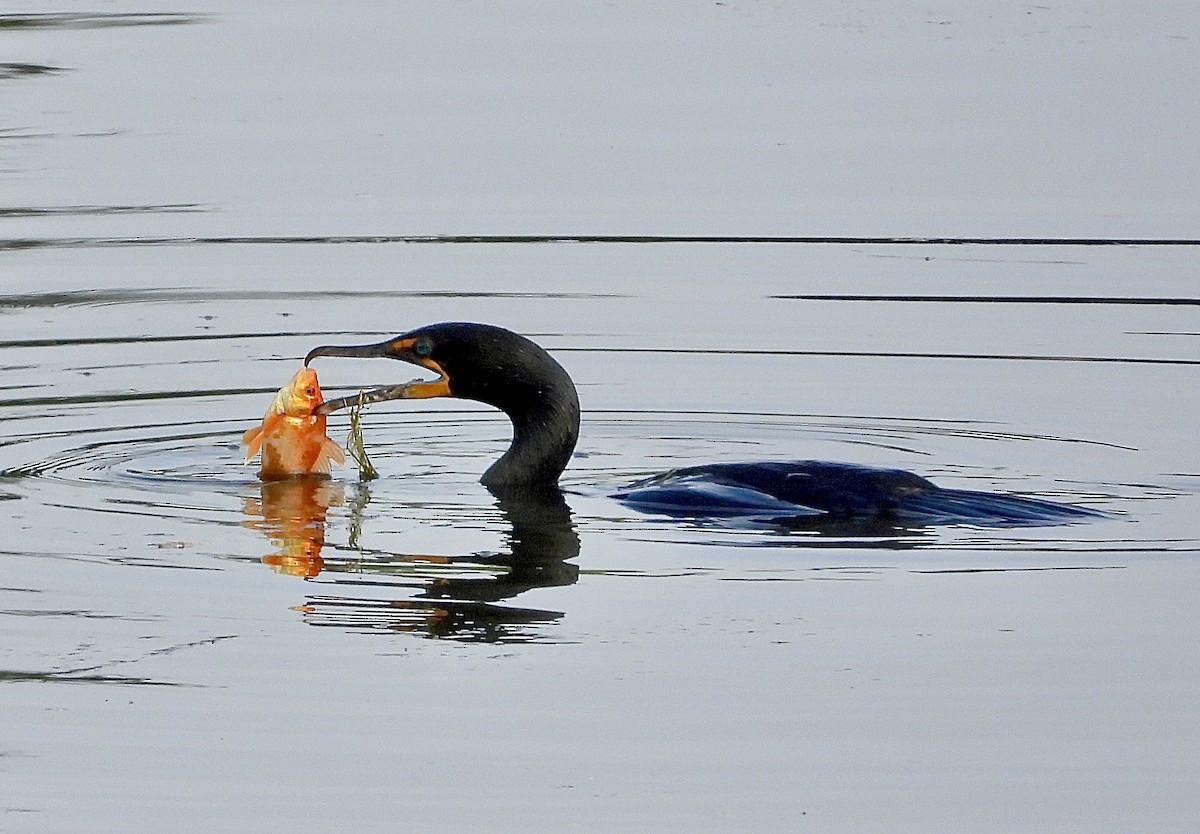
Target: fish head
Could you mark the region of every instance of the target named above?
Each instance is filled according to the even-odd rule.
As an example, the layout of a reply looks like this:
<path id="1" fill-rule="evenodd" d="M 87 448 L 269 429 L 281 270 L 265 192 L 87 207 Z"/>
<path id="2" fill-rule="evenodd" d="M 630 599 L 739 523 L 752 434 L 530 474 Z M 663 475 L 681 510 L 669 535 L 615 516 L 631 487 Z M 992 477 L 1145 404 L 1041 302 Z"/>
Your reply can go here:
<path id="1" fill-rule="evenodd" d="M 277 412 L 292 416 L 311 416 L 313 412 L 324 401 L 315 370 L 305 367 L 298 370 L 289 383 L 278 391 L 275 404 Z"/>

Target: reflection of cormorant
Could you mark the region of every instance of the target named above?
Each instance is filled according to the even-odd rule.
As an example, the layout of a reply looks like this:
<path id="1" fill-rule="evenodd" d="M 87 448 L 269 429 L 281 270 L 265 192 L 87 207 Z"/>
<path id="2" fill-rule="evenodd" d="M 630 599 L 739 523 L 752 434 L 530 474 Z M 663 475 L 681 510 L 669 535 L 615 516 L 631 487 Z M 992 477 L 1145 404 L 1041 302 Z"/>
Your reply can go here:
<path id="1" fill-rule="evenodd" d="M 537 637 L 536 627 L 560 619 L 560 612 L 496 604 L 533 588 L 571 585 L 578 580 L 578 566 L 566 561 L 578 555 L 581 546 L 566 503 L 559 491 L 529 490 L 498 497 L 498 506 L 511 529 L 507 535 L 508 552 L 458 557 L 419 557 L 394 555 L 373 563 L 360 563 L 358 567 L 365 574 L 378 574 L 370 579 L 358 573 L 354 579 L 333 578 L 333 584 L 395 589 L 419 578 L 419 592 L 404 600 L 340 596 L 310 596 L 303 608 L 307 622 L 313 625 L 356 629 L 409 631 L 475 642 L 518 641 Z M 397 574 L 382 570 L 400 564 L 419 569 L 402 574 L 406 581 L 396 582 Z M 327 565 L 327 577 L 338 568 Z"/>
<path id="2" fill-rule="evenodd" d="M 686 516 L 738 515 L 774 518 L 813 516 L 829 519 L 886 518 L 918 523 L 1038 524 L 1066 522 L 1099 515 L 1089 510 L 1045 501 L 973 491 L 945 489 L 909 472 L 819 461 L 778 462 L 706 465 L 676 470 L 633 484 L 615 497 L 642 510 Z M 499 495 L 555 486 L 578 440 L 580 411 L 576 389 L 568 374 L 547 352 L 527 338 L 495 326 L 469 323 L 444 323 L 423 327 L 381 343 L 357 346 L 319 346 L 308 353 L 305 364 L 320 356 L 394 358 L 437 372 L 438 379 L 386 387 L 351 398 L 327 401 L 318 409 L 324 414 L 356 403 L 411 398 L 456 397 L 482 402 L 503 410 L 512 421 L 514 433 L 510 449 L 483 474 L 482 483 Z"/>
<path id="3" fill-rule="evenodd" d="M 310 595 L 300 609 L 310 624 L 345 628 L 405 630 L 474 641 L 518 640 L 531 638 L 530 627 L 558 620 L 562 613 L 496 604 L 533 588 L 572 585 L 578 580 L 578 566 L 567 561 L 579 555 L 580 545 L 566 501 L 557 489 L 514 491 L 497 497 L 498 508 L 509 526 L 504 553 L 462 556 L 379 554 L 347 564 L 335 557 L 322 557 L 329 507 L 347 504 L 344 484 L 324 478 L 307 476 L 261 483 L 258 497 L 245 499 L 245 526 L 265 534 L 279 550 L 261 560 L 278 572 L 314 580 L 319 575 L 336 587 L 375 587 L 393 594 L 398 587 L 417 591 L 405 599 Z M 358 484 L 350 501 L 350 550 L 363 557 L 356 544 L 369 494 L 365 485 Z"/>
<path id="4" fill-rule="evenodd" d="M 505 573 L 488 578 L 448 578 L 431 584 L 418 598 L 467 600 L 489 602 L 507 599 L 532 588 L 572 585 L 578 580 L 578 566 L 566 561 L 580 554 L 580 542 L 571 519 L 570 511 L 561 493 L 554 491 L 521 491 L 498 497 L 499 508 L 512 527 L 508 535 L 509 551 L 486 556 L 468 557 L 471 563 L 503 568 Z"/>
<path id="5" fill-rule="evenodd" d="M 385 596 L 310 594 L 299 608 L 307 623 L 344 629 L 413 631 L 432 636 L 482 642 L 531 640 L 541 635 L 537 627 L 560 619 L 562 612 L 498 604 L 532 588 L 567 587 L 580 579 L 579 567 L 567 561 L 580 555 L 580 542 L 567 504 L 558 490 L 522 490 L 496 497 L 500 512 L 509 527 L 503 552 L 450 557 L 395 553 L 369 553 L 357 549 L 363 510 L 371 498 L 365 485 L 357 485 L 350 501 L 350 549 L 357 557 L 352 562 L 322 554 L 329 507 L 346 503 L 346 487 L 341 482 L 307 476 L 260 483 L 258 497 L 246 498 L 244 526 L 264 534 L 279 549 L 262 560 L 275 571 L 319 581 L 334 588 L 371 588 L 382 590 Z M 409 595 L 396 600 L 397 589 Z"/>

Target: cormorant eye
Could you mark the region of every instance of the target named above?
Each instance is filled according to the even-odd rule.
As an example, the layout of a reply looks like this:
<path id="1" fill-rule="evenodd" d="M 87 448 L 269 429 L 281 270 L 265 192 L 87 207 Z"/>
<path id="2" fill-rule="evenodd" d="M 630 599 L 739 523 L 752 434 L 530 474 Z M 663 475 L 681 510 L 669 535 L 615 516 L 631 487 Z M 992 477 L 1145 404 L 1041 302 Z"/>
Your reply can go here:
<path id="1" fill-rule="evenodd" d="M 315 387 L 310 386 L 305 389 L 305 395 L 310 397 L 315 396 Z"/>
<path id="2" fill-rule="evenodd" d="M 415 343 L 413 347 L 413 352 L 419 357 L 426 358 L 431 355 L 433 347 L 431 341 L 425 337 L 420 337 Z"/>

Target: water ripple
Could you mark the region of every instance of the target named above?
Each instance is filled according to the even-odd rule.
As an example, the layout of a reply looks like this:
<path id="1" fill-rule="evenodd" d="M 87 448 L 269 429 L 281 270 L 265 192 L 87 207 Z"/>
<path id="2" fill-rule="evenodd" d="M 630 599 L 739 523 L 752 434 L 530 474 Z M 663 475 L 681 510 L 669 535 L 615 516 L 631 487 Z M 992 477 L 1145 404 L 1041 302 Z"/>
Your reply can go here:
<path id="1" fill-rule="evenodd" d="M 52 13 L 10 13 L 0 14 L 0 29 L 92 29 L 195 24 L 209 20 L 209 16 L 183 13 L 101 13 L 56 12 Z"/>
<path id="2" fill-rule="evenodd" d="M 51 217 L 102 216 L 140 214 L 187 213 L 212 211 L 214 207 L 198 204 L 182 203 L 176 204 L 117 205 L 108 206 L 98 205 L 28 206 L 0 207 L 0 218 L 27 217 Z M 0 78 L 4 77 L 4 66 L 13 66 L 0 64 Z M 43 71 L 61 71 L 46 66 Z"/>
<path id="3" fill-rule="evenodd" d="M 643 515 L 607 497 L 616 488 L 646 474 L 690 462 L 776 457 L 785 449 L 812 448 L 849 460 L 864 449 L 939 457 L 997 442 L 1008 448 L 1088 441 L 1017 433 L 973 422 L 818 415 L 613 410 L 585 414 L 585 442 L 564 478 L 567 501 L 557 510 L 529 513 L 494 498 L 476 483 L 479 474 L 506 447 L 507 424 L 493 413 L 466 409 L 429 413 L 376 413 L 365 416 L 366 441 L 384 477 L 364 484 L 352 469 L 339 470 L 333 480 L 261 483 L 241 461 L 240 434 L 251 422 L 215 419 L 184 424 L 96 425 L 75 432 L 47 428 L 6 438 L 0 449 L 19 462 L 0 471 L 0 493 L 17 521 L 7 546 L 20 556 L 195 571 L 254 564 L 313 583 L 294 608 L 312 626 L 380 634 L 401 632 L 468 642 L 556 641 L 563 612 L 513 602 L 532 588 L 567 587 L 594 575 L 626 579 L 700 576 L 757 582 L 829 579 L 872 581 L 912 560 L 912 568 L 928 572 L 1119 565 L 1142 554 L 1196 553 L 1200 542 L 1156 537 L 1153 527 L 1113 520 L 1061 528 L 998 530 L 951 527 L 906 528 L 877 521 L 806 528 L 716 520 L 686 521 Z M 979 466 L 938 468 L 937 479 L 1052 497 L 1108 508 L 1175 498 L 1187 491 L 1162 484 L 1069 483 L 1021 476 Z M 216 402 L 261 401 L 265 391 L 221 394 Z M 703 552 L 723 552 L 722 564 L 697 566 Z M 773 552 L 791 557 L 771 566 L 753 559 Z M 588 551 L 596 537 L 623 543 Z M 343 441 L 344 423 L 335 419 L 329 433 Z M 1089 446 L 1101 455 L 1113 448 L 1098 442 Z M 80 543 L 107 541 L 95 551 Z M 112 396 L 113 408 L 133 407 Z"/>
<path id="4" fill-rule="evenodd" d="M 421 244 L 458 245 L 491 244 L 495 245 L 588 244 L 628 245 L 633 244 L 743 244 L 890 246 L 1061 246 L 1094 247 L 1100 246 L 1187 247 L 1200 246 L 1200 238 L 966 237 L 874 236 L 820 236 L 636 235 L 582 235 L 560 234 L 523 235 L 458 235 L 384 234 L 380 235 L 285 235 L 251 236 L 245 235 L 180 237 L 80 237 L 0 239 L 0 249 L 78 248 L 245 244 Z"/>
<path id="5" fill-rule="evenodd" d="M 679 464 L 785 457 L 787 448 L 844 448 L 832 458 L 854 459 L 847 446 L 926 455 L 928 442 L 1079 443 L 1114 449 L 1110 444 L 1013 432 L 959 422 L 797 415 L 733 415 L 714 412 L 609 412 L 585 414 L 587 442 L 564 477 L 564 486 L 579 503 L 575 522 L 583 529 L 614 531 L 636 539 L 783 546 L 779 531 L 722 521 L 688 524 L 645 516 L 604 497 L 629 482 Z M 260 490 L 254 468 L 241 464 L 240 433 L 247 425 L 217 420 L 202 424 L 98 428 L 76 433 L 39 432 L 4 440 L 11 454 L 34 442 L 61 446 L 57 451 L 0 470 L 0 479 L 35 492 L 47 485 L 114 488 L 120 494 L 100 495 L 90 490 L 54 489 L 53 502 L 85 511 L 130 512 L 168 517 L 220 518 L 240 523 L 241 499 Z M 368 523 L 385 532 L 406 530 L 423 523 L 497 531 L 505 527 L 492 499 L 474 480 L 507 444 L 501 420 L 483 412 L 451 411 L 430 415 L 370 415 L 366 429 L 373 460 L 387 476 L 369 487 Z M 1032 493 L 1056 499 L 1103 505 L 1136 498 L 1171 498 L 1180 492 L 1167 486 L 1052 481 L 1042 482 L 989 470 L 938 465 L 937 479 L 955 478 L 963 486 Z M 822 535 L 797 527 L 789 532 L 792 545 L 993 548 L 1012 542 L 1013 531 L 975 536 L 874 525 L 826 526 Z M 358 487 L 353 470 L 341 470 L 335 482 Z M 1043 534 L 1020 533 L 1038 546 L 1048 544 Z M 345 514 L 336 501 L 329 515 L 344 524 Z M 345 430 L 335 423 L 331 435 Z"/>
<path id="6" fill-rule="evenodd" d="M 0 80 L 7 80 L 40 75 L 56 74 L 66 71 L 64 68 L 30 63 L 0 62 Z M 0 210 L 0 216 L 4 216 L 3 210 Z"/>

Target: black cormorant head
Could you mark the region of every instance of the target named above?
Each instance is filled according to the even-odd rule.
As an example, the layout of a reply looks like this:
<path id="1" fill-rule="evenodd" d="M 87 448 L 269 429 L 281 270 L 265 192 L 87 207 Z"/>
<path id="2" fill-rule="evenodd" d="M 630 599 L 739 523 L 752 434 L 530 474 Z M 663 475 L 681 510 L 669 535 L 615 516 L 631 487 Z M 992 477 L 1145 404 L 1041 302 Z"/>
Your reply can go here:
<path id="1" fill-rule="evenodd" d="M 362 395 L 327 401 L 319 410 L 324 414 L 359 402 L 372 403 L 386 400 L 453 397 L 483 402 L 506 412 L 515 428 L 512 448 L 484 475 L 484 483 L 490 486 L 511 482 L 555 482 L 570 456 L 578 436 L 579 406 L 575 387 L 566 371 L 541 346 L 518 334 L 493 325 L 455 322 L 427 325 L 382 342 L 358 346 L 323 346 L 312 349 L 305 359 L 305 365 L 320 356 L 393 358 L 423 367 L 439 375 L 434 381 L 419 380 L 369 391 Z"/>

